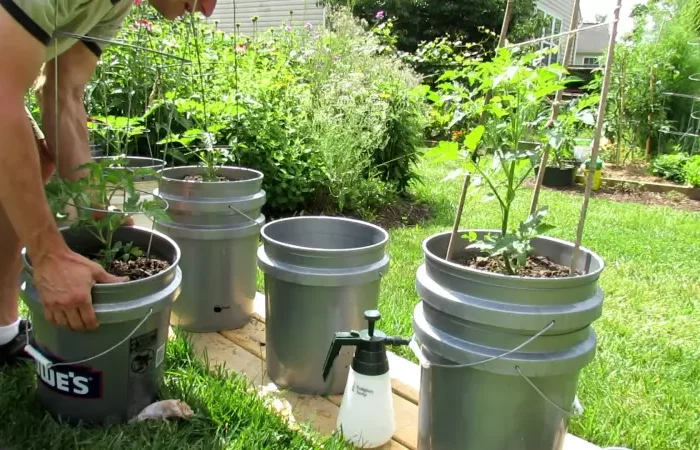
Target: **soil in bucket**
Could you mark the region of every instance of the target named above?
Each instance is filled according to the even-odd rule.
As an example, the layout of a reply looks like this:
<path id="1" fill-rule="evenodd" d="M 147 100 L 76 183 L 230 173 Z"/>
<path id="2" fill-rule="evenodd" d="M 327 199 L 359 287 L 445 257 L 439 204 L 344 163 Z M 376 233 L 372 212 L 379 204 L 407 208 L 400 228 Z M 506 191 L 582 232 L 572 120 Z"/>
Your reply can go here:
<path id="1" fill-rule="evenodd" d="M 129 420 L 150 404 L 158 400 L 163 371 L 171 306 L 179 294 L 182 274 L 179 268 L 180 252 L 175 242 L 160 233 L 139 227 L 120 227 L 115 232 L 115 240 L 133 243 L 136 248 L 150 249 L 151 261 L 167 262 L 167 267 L 158 265 L 152 275 L 136 274 L 131 281 L 116 284 L 94 285 L 92 292 L 92 299 L 99 326 L 96 330 L 79 332 L 48 322 L 45 318 L 41 301 L 32 279 L 32 265 L 24 251 L 23 256 L 25 268 L 22 297 L 31 311 L 34 339 L 31 343 L 32 353 L 36 361 L 37 393 L 41 405 L 55 418 L 71 424 L 109 425 Z M 88 257 L 99 252 L 100 243 L 88 231 L 64 228 L 61 231 L 67 244 L 72 250 Z"/>
<path id="2" fill-rule="evenodd" d="M 568 277 L 570 274 L 570 268 L 552 261 L 545 256 L 528 256 L 525 266 L 521 267 L 518 274 L 521 276 L 541 278 L 549 278 Z M 455 261 L 464 266 L 499 274 L 509 275 L 502 257 L 492 258 L 481 256 L 464 256 Z M 580 271 L 576 270 L 575 273 L 581 275 Z"/>
<path id="3" fill-rule="evenodd" d="M 188 175 L 183 178 L 183 180 L 187 181 L 202 182 L 208 181 L 210 180 L 205 180 L 203 176 L 201 175 Z M 220 182 L 231 181 L 235 181 L 237 180 L 232 180 L 229 178 L 222 176 L 217 176 L 215 181 Z"/>

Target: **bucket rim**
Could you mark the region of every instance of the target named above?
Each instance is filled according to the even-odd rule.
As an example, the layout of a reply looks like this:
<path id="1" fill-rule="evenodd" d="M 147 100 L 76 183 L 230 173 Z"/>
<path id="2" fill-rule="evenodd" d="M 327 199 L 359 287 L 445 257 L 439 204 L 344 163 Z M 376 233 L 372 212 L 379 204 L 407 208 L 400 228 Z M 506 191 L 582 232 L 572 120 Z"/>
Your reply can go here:
<path id="1" fill-rule="evenodd" d="M 515 280 L 526 280 L 529 282 L 550 283 L 550 284 L 567 280 L 574 280 L 578 281 L 591 280 L 598 278 L 605 269 L 605 261 L 595 252 L 584 246 L 579 247 L 582 254 L 586 254 L 598 263 L 599 267 L 597 270 L 579 275 L 556 278 L 545 278 L 528 276 L 508 275 L 479 270 L 449 261 L 443 257 L 439 257 L 428 248 L 429 244 L 435 240 L 452 234 L 451 230 L 431 235 L 424 239 L 421 246 L 425 259 L 437 264 L 459 271 L 494 280 L 512 281 Z M 560 245 L 573 248 L 574 244 L 572 242 L 554 237 L 541 235 L 533 239 L 533 241 L 539 240 L 548 241 Z M 500 234 L 501 230 L 491 229 L 465 229 L 458 232 L 460 234 L 465 234 L 470 232 Z"/>
<path id="2" fill-rule="evenodd" d="M 390 237 L 388 231 L 381 227 L 366 221 L 344 217 L 327 216 L 317 215 L 309 216 L 298 216 L 279 219 L 266 223 L 260 230 L 260 234 L 263 244 L 271 244 L 288 250 L 297 251 L 313 252 L 324 254 L 329 254 L 341 252 L 347 254 L 365 252 L 385 247 L 388 242 Z M 284 223 L 304 220 L 327 220 L 337 222 L 349 223 L 365 227 L 371 229 L 380 233 L 382 237 L 379 242 L 366 246 L 343 249 L 309 247 L 291 244 L 271 238 L 267 233 L 268 229 L 274 226 L 280 226 Z"/>
<path id="3" fill-rule="evenodd" d="M 110 283 L 96 283 L 92 288 L 97 292 L 123 286 L 132 286 L 156 282 L 161 279 L 168 277 L 174 271 L 178 268 L 181 258 L 181 250 L 175 241 L 163 233 L 153 229 L 136 225 L 131 226 L 121 226 L 124 228 L 133 229 L 148 234 L 152 234 L 162 239 L 174 249 L 175 256 L 167 269 L 160 272 L 154 276 L 122 282 Z M 30 276 L 34 276 L 34 270 L 29 260 L 26 246 L 21 251 L 24 270 L 28 272 Z M 63 237 L 64 232 L 71 230 L 70 226 L 59 227 L 59 231 Z"/>
<path id="4" fill-rule="evenodd" d="M 243 180 L 213 181 L 197 181 L 183 180 L 166 176 L 167 172 L 180 171 L 187 171 L 191 170 L 198 171 L 206 168 L 202 165 L 187 165 L 185 166 L 176 166 L 166 167 L 157 171 L 160 175 L 161 181 L 170 183 L 189 184 L 201 184 L 203 183 L 207 185 L 227 185 L 258 182 L 264 179 L 264 174 L 260 171 L 251 168 L 240 166 L 218 166 L 216 170 L 224 169 L 250 173 L 255 176 L 252 178 Z"/>
<path id="5" fill-rule="evenodd" d="M 135 168 L 140 168 L 161 167 L 165 164 L 165 160 L 160 158 L 143 156 L 119 155 L 100 155 L 98 156 L 94 156 L 91 158 L 95 161 L 105 160 L 118 158 L 121 159 L 125 159 L 129 161 L 150 161 L 153 163 L 151 165 L 141 166 Z M 134 168 L 127 165 L 125 169 Z"/>

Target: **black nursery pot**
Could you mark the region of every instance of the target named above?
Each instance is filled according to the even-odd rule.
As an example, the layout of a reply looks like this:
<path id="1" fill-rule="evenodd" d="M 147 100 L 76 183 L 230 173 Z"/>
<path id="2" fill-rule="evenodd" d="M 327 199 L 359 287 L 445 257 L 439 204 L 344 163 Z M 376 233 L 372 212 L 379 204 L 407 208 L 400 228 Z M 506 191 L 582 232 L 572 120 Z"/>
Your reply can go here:
<path id="1" fill-rule="evenodd" d="M 545 167 L 545 171 L 542 183 L 544 186 L 551 187 L 569 187 L 573 185 L 575 177 L 576 167 L 575 165 L 567 163 L 561 167 L 556 166 L 554 167 L 551 166 Z"/>

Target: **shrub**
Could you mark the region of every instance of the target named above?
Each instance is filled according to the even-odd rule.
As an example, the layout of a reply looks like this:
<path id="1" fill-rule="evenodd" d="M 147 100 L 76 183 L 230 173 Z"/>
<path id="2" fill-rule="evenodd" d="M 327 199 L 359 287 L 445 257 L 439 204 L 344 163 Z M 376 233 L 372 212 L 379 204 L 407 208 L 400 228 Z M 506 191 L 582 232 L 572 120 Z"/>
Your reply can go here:
<path id="1" fill-rule="evenodd" d="M 159 151 L 169 144 L 168 155 L 178 164 L 198 163 L 198 157 L 191 148 L 205 148 L 207 144 L 229 147 L 229 161 L 262 171 L 265 176 L 264 187 L 269 194 L 265 212 L 272 216 L 289 214 L 305 209 L 318 209 L 318 201 L 327 209 L 350 212 L 369 211 L 405 191 L 413 180 L 427 114 L 422 96 L 418 94 L 421 79 L 397 57 L 384 52 L 380 37 L 365 31 L 349 14 L 340 12 L 331 17 L 332 29 L 315 30 L 310 26 L 285 27 L 246 37 L 217 30 L 196 19 L 194 29 L 189 21 L 159 22 L 141 7 L 134 9 L 119 40 L 150 46 L 191 60 L 192 64 L 163 60 L 158 65 L 142 63 L 134 68 L 136 89 L 122 86 L 131 83 L 124 69 L 135 62 L 131 48 L 110 46 L 99 64 L 88 107 L 90 115 L 133 115 L 144 120 L 148 139 L 133 150 L 138 153 L 151 153 L 156 143 Z M 141 24 L 149 20 L 146 32 Z M 145 111 L 142 118 L 133 112 Z"/>
<path id="2" fill-rule="evenodd" d="M 663 178 L 679 183 L 684 183 L 685 179 L 684 172 L 684 167 L 689 159 L 688 155 L 681 153 L 676 153 L 674 154 L 665 154 L 658 157 L 653 161 L 652 168 L 652 173 Z"/>
<path id="3" fill-rule="evenodd" d="M 689 184 L 694 187 L 700 187 L 700 155 L 696 155 L 689 159 L 685 166 L 683 170 L 685 181 Z"/>

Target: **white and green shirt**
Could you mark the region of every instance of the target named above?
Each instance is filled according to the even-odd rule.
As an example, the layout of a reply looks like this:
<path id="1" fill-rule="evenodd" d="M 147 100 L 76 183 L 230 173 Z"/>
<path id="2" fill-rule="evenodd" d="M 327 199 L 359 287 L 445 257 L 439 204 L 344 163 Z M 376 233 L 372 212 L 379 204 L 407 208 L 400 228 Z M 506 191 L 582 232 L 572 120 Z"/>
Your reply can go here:
<path id="1" fill-rule="evenodd" d="M 0 0 L 0 5 L 21 25 L 38 40 L 46 46 L 45 63 L 71 48 L 77 41 L 82 41 L 98 58 L 106 46 L 105 40 L 113 39 L 118 32 L 131 7 L 133 0 Z"/>

